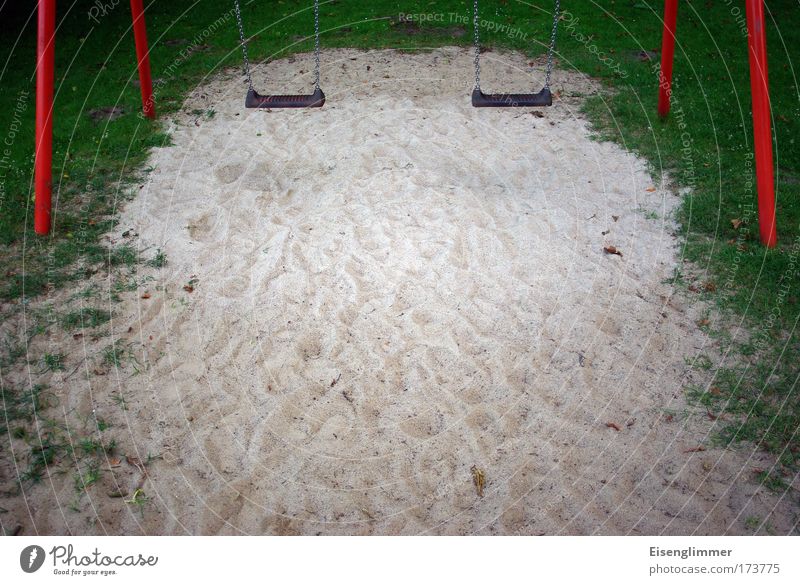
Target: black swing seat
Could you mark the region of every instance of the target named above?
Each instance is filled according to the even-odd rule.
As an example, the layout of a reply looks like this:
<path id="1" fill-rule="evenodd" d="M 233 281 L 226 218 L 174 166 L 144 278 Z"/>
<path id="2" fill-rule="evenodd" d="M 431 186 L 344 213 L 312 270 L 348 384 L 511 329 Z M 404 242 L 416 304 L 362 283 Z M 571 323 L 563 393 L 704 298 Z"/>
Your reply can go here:
<path id="1" fill-rule="evenodd" d="M 472 94 L 472 105 L 475 107 L 540 107 L 552 105 L 552 95 L 549 88 L 543 88 L 540 92 L 527 94 L 484 94 L 480 89 L 475 89 Z"/>
<path id="2" fill-rule="evenodd" d="M 322 107 L 325 102 L 325 96 L 321 89 L 316 89 L 313 94 L 307 95 L 261 95 L 251 88 L 247 94 L 245 102 L 246 108 L 303 108 Z"/>

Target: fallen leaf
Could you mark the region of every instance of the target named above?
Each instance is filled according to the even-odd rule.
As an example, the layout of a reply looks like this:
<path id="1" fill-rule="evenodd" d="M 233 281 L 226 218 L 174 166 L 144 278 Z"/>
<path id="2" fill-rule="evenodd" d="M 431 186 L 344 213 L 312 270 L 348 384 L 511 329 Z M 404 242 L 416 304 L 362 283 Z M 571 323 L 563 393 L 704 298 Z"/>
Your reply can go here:
<path id="1" fill-rule="evenodd" d="M 623 254 L 614 246 L 606 246 L 605 248 L 604 246 L 604 251 L 608 254 L 621 256 L 622 258 Z"/>
<path id="2" fill-rule="evenodd" d="M 742 224 L 744 222 L 740 219 L 736 218 L 730 220 L 731 224 L 734 229 L 738 229 Z"/>
<path id="3" fill-rule="evenodd" d="M 702 452 L 706 450 L 704 446 L 700 446 L 692 448 L 683 451 L 683 453 L 687 453 Z"/>
<path id="4" fill-rule="evenodd" d="M 121 461 L 119 458 L 113 457 L 108 460 L 109 462 L 110 467 L 117 467 L 121 465 Z"/>
<path id="5" fill-rule="evenodd" d="M 615 423 L 611 422 L 608 422 L 604 425 L 608 428 L 611 428 L 617 431 L 619 431 L 621 430 L 619 426 Z"/>
<path id="6" fill-rule="evenodd" d="M 143 299 L 150 299 L 151 297 L 150 293 L 145 293 L 140 297 Z"/>
<path id="7" fill-rule="evenodd" d="M 716 284 L 713 282 L 709 281 L 704 284 L 703 287 L 706 292 L 715 292 L 717 289 Z"/>
<path id="8" fill-rule="evenodd" d="M 128 496 L 128 493 L 121 490 L 117 490 L 117 491 L 110 492 L 106 495 L 111 498 L 124 498 Z"/>
<path id="9" fill-rule="evenodd" d="M 194 291 L 194 287 L 190 284 L 188 284 L 183 286 L 183 290 L 184 290 L 189 293 L 191 293 Z"/>
<path id="10" fill-rule="evenodd" d="M 479 497 L 485 496 L 483 492 L 485 484 L 485 472 L 481 469 L 474 465 L 471 468 L 473 478 L 473 482 L 476 488 L 477 493 Z"/>
<path id="11" fill-rule="evenodd" d="M 618 221 L 619 217 L 620 216 L 613 215 L 611 216 L 613 221 L 616 222 Z"/>
<path id="12" fill-rule="evenodd" d="M 647 192 L 654 192 L 656 191 L 656 187 L 652 186 L 651 186 L 646 189 Z"/>
<path id="13" fill-rule="evenodd" d="M 705 318 L 697 322 L 697 325 L 701 327 L 704 327 L 709 325 L 710 323 L 709 319 Z"/>

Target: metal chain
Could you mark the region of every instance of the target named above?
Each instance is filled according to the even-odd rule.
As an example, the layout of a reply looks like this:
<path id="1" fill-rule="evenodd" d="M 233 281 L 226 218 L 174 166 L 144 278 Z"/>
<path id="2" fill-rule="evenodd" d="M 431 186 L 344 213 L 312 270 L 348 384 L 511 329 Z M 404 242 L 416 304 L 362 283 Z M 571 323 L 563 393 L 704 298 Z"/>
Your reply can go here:
<path id="1" fill-rule="evenodd" d="M 548 52 L 546 72 L 545 88 L 549 89 L 550 87 L 551 75 L 553 67 L 553 60 L 556 42 L 556 39 L 560 14 L 560 0 L 555 0 L 554 7 L 554 16 L 549 49 Z"/>
<path id="2" fill-rule="evenodd" d="M 319 0 L 315 0 L 314 11 L 315 42 L 315 90 L 320 90 L 320 36 L 319 13 Z"/>
<path id="3" fill-rule="evenodd" d="M 558 25 L 560 14 L 560 0 L 555 0 L 553 22 L 547 59 L 545 87 L 549 89 L 552 71 Z M 479 13 L 478 0 L 474 0 L 474 12 L 473 16 L 474 34 L 474 44 L 475 54 L 474 58 L 475 72 L 475 89 L 480 90 L 480 50 L 479 27 Z"/>
<path id="4" fill-rule="evenodd" d="M 234 0 L 235 10 L 238 26 L 244 61 L 245 71 L 249 87 L 249 90 L 254 90 L 253 85 L 247 49 L 243 27 L 243 22 L 240 10 L 239 0 Z"/>
<path id="5" fill-rule="evenodd" d="M 240 8 L 239 0 L 234 0 L 235 13 L 239 31 L 242 50 L 244 61 L 245 73 L 250 91 L 254 89 L 251 73 L 251 69 L 243 27 L 243 21 Z M 315 90 L 320 89 L 320 36 L 319 13 L 319 0 L 315 0 L 314 11 L 315 45 Z"/>
<path id="6" fill-rule="evenodd" d="M 474 49 L 475 53 L 474 57 L 475 77 L 475 89 L 480 91 L 480 50 L 479 27 L 479 19 L 478 0 L 474 0 L 474 14 L 473 18 L 474 32 Z"/>

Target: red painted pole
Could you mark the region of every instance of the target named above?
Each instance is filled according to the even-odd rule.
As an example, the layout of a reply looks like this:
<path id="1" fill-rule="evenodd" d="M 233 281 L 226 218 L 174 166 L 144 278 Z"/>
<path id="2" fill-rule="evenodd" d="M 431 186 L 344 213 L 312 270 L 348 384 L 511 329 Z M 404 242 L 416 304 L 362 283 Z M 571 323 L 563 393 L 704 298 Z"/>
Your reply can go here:
<path id="1" fill-rule="evenodd" d="M 156 117 L 154 104 L 148 45 L 147 41 L 145 20 L 142 0 L 130 0 L 133 22 L 133 26 L 140 83 L 144 116 L 153 119 Z"/>
<path id="2" fill-rule="evenodd" d="M 746 10 L 748 29 L 748 46 L 752 100 L 755 158 L 757 181 L 759 226 L 761 242 L 768 247 L 774 247 L 777 243 L 771 120 L 771 112 L 768 83 L 765 26 L 763 0 L 746 0 Z"/>
<path id="3" fill-rule="evenodd" d="M 664 23 L 662 41 L 661 69 L 659 82 L 658 113 L 660 117 L 665 117 L 669 115 L 675 44 L 675 35 L 677 19 L 678 0 L 665 0 L 664 15 Z"/>
<path id="4" fill-rule="evenodd" d="M 37 66 L 36 75 L 36 117 L 35 140 L 35 180 L 34 229 L 37 234 L 44 235 L 49 233 L 51 224 L 52 184 L 52 153 L 54 81 L 55 35 L 55 0 L 39 0 L 38 5 Z"/>

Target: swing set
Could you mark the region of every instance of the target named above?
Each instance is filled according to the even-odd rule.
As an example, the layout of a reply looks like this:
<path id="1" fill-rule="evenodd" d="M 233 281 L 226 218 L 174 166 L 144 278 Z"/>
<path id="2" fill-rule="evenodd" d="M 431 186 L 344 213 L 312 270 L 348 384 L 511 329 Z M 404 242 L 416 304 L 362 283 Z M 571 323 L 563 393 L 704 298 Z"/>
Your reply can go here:
<path id="1" fill-rule="evenodd" d="M 486 94 L 481 90 L 480 73 L 479 0 L 474 0 L 473 10 L 475 83 L 472 95 L 472 106 L 477 107 L 540 107 L 552 105 L 552 95 L 550 89 L 550 84 L 560 10 L 560 0 L 555 0 L 553 14 L 553 22 L 548 52 L 544 87 L 538 93 L 514 94 L 507 93 L 495 94 Z M 234 0 L 235 11 L 242 49 L 245 74 L 249 85 L 244 105 L 248 108 L 304 108 L 323 107 L 326 98 L 320 87 L 320 43 L 319 0 L 314 0 L 314 36 L 315 42 L 314 93 L 305 95 L 261 95 L 254 89 L 247 49 L 247 41 L 245 35 L 239 0 Z"/>
<path id="2" fill-rule="evenodd" d="M 756 162 L 761 242 L 771 248 L 776 244 L 774 188 L 772 161 L 772 145 L 764 23 L 763 0 L 746 0 Z M 51 227 L 52 172 L 52 139 L 55 45 L 55 0 L 38 0 L 38 38 L 37 42 L 34 229 L 37 234 L 47 235 Z M 554 0 L 553 21 L 548 50 L 544 86 L 538 93 L 507 93 L 487 94 L 482 91 L 480 76 L 479 0 L 474 0 L 473 6 L 475 82 L 471 98 L 473 107 L 544 107 L 553 105 L 550 84 L 560 11 L 560 0 Z M 314 91 L 310 94 L 293 95 L 259 94 L 254 88 L 239 0 L 233 0 L 248 86 L 245 102 L 246 108 L 318 108 L 324 105 L 326 98 L 320 86 L 320 45 L 319 0 L 314 0 Z M 145 117 L 156 119 L 142 0 L 130 0 L 143 109 Z M 658 108 L 659 115 L 666 117 L 669 113 L 678 0 L 665 0 L 664 25 Z"/>

